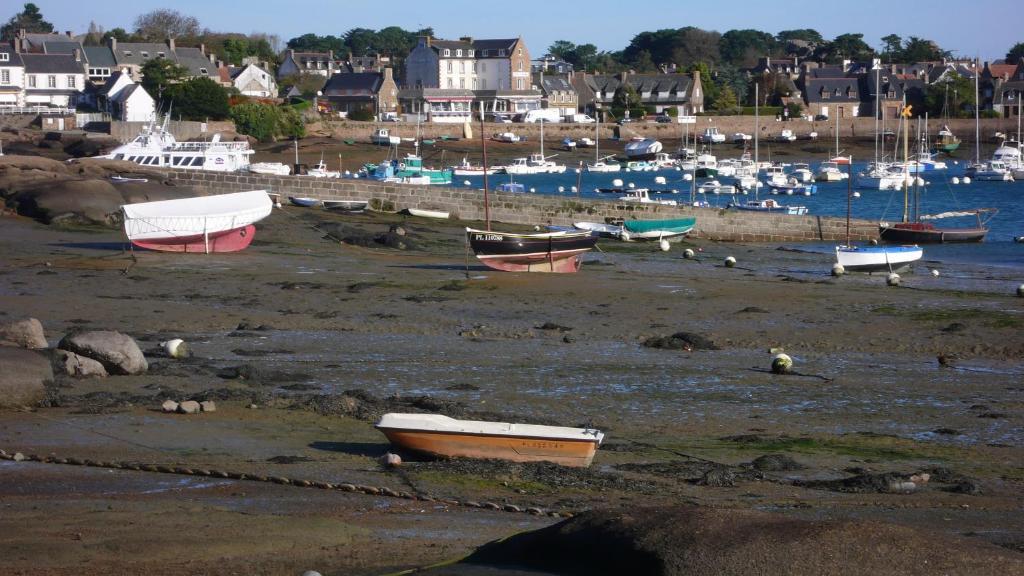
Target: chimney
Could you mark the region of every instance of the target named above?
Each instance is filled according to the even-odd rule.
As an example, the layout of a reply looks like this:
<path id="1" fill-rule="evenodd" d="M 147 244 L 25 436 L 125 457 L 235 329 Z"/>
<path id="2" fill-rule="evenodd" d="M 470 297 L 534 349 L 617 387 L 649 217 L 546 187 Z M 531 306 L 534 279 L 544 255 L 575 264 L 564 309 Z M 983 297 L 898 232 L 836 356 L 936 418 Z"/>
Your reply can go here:
<path id="1" fill-rule="evenodd" d="M 168 46 L 170 52 L 175 52 L 176 48 L 176 43 L 174 38 L 169 38 L 167 41 Z"/>
<path id="2" fill-rule="evenodd" d="M 393 72 L 392 68 L 388 67 L 387 67 L 383 69 L 383 76 L 385 81 L 393 81 Z"/>
<path id="3" fill-rule="evenodd" d="M 65 34 L 68 38 L 72 38 L 73 36 L 71 31 L 67 30 L 66 32 L 65 30 Z"/>
<path id="4" fill-rule="evenodd" d="M 465 43 L 472 44 L 473 42 L 473 37 L 469 36 L 462 36 L 464 37 L 460 37 L 460 41 Z"/>
<path id="5" fill-rule="evenodd" d="M 73 54 L 76 62 L 81 62 L 81 52 L 78 48 L 74 48 L 76 49 L 73 49 Z"/>
<path id="6" fill-rule="evenodd" d="M 204 43 L 201 43 L 199 48 L 202 54 L 206 55 L 206 50 L 205 45 Z"/>
<path id="7" fill-rule="evenodd" d="M 117 39 L 112 36 L 108 38 L 108 45 L 111 51 L 115 53 L 115 57 L 116 59 Z"/>

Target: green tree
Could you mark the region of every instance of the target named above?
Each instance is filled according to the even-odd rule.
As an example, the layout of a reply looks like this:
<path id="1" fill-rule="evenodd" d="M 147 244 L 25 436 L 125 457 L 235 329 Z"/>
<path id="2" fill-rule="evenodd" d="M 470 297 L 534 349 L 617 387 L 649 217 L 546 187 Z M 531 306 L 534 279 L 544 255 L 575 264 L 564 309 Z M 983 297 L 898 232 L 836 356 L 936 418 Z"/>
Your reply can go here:
<path id="1" fill-rule="evenodd" d="M 5 41 L 12 41 L 19 30 L 23 29 L 30 33 L 51 33 L 54 29 L 53 25 L 45 20 L 38 7 L 33 2 L 24 4 L 22 12 L 18 13 L 11 17 L 5 25 L 0 30 L 0 40 Z"/>
<path id="2" fill-rule="evenodd" d="M 231 108 L 230 115 L 235 124 L 237 133 L 251 136 L 262 142 L 270 141 L 276 135 L 279 117 L 276 107 L 255 102 L 245 102 Z"/>
<path id="3" fill-rule="evenodd" d="M 941 60 L 949 54 L 944 51 L 933 41 L 912 36 L 907 41 L 900 55 L 903 62 L 909 63 Z"/>
<path id="4" fill-rule="evenodd" d="M 318 36 L 315 34 L 309 33 L 298 37 L 290 39 L 286 44 L 288 48 L 298 51 L 311 52 L 326 52 L 332 50 L 336 53 L 341 53 L 345 51 L 345 41 L 341 38 L 332 35 L 324 36 Z"/>
<path id="5" fill-rule="evenodd" d="M 235 65 L 240 65 L 243 58 L 250 55 L 251 52 L 248 38 L 244 37 L 232 37 L 224 40 L 223 45 L 223 50 L 222 55 L 225 61 Z"/>
<path id="6" fill-rule="evenodd" d="M 548 52 L 555 57 L 568 61 L 567 56 L 576 50 L 576 45 L 572 42 L 564 40 L 557 40 L 548 48 Z"/>
<path id="7" fill-rule="evenodd" d="M 719 90 L 713 104 L 714 105 L 713 110 L 721 112 L 734 112 L 738 106 L 737 98 L 730 85 L 725 84 Z"/>
<path id="8" fill-rule="evenodd" d="M 153 98 L 159 102 L 170 87 L 183 81 L 190 74 L 184 66 L 179 65 L 168 59 L 162 58 L 153 58 L 145 63 L 141 69 L 142 78 L 141 85 Z"/>
<path id="9" fill-rule="evenodd" d="M 784 43 L 793 40 L 799 40 L 814 44 L 822 44 L 826 41 L 819 32 L 813 29 L 796 29 L 780 31 L 776 36 L 777 43 Z"/>
<path id="10" fill-rule="evenodd" d="M 174 112 L 180 119 L 201 121 L 226 119 L 230 114 L 227 91 L 211 79 L 207 77 L 198 77 L 173 86 L 168 91 Z"/>
<path id="11" fill-rule="evenodd" d="M 730 30 L 723 34 L 719 42 L 719 50 L 724 61 L 739 67 L 750 67 L 756 64 L 759 58 L 772 55 L 776 50 L 776 41 L 773 35 L 753 29 L 745 29 L 743 30 Z"/>
<path id="12" fill-rule="evenodd" d="M 652 72 L 657 70 L 657 67 L 650 53 L 645 50 L 638 52 L 634 59 L 633 59 L 628 62 L 637 72 Z"/>
<path id="13" fill-rule="evenodd" d="M 948 75 L 945 79 L 932 83 L 925 88 L 925 106 L 932 117 L 965 117 L 973 115 L 973 108 L 976 101 L 974 84 L 972 80 L 953 72 Z"/>
<path id="14" fill-rule="evenodd" d="M 829 43 L 817 54 L 820 59 L 831 64 L 839 64 L 843 60 L 848 60 L 862 62 L 869 61 L 876 56 L 875 51 L 863 41 L 863 34 L 841 34 Z"/>
<path id="15" fill-rule="evenodd" d="M 882 54 L 890 63 L 902 59 L 901 55 L 902 47 L 902 38 L 898 35 L 894 34 L 890 34 L 881 38 L 884 48 Z"/>
<path id="16" fill-rule="evenodd" d="M 102 37 L 101 44 L 105 45 L 108 44 L 110 38 L 113 38 L 119 42 L 128 42 L 132 36 L 124 29 L 119 27 L 117 27 L 105 32 Z"/>
<path id="17" fill-rule="evenodd" d="M 615 117 L 620 118 L 625 117 L 625 113 L 628 109 L 631 117 L 636 118 L 641 117 L 646 113 L 641 103 L 641 98 L 632 85 L 626 83 L 619 86 L 613 94 L 612 107 L 612 113 Z"/>
<path id="18" fill-rule="evenodd" d="M 708 31 L 694 27 L 684 27 L 676 31 L 673 49 L 671 55 L 671 61 L 680 67 L 686 68 L 695 63 L 702 62 L 712 65 L 719 63 L 721 59 L 719 48 L 719 43 L 721 36 L 718 32 Z"/>
<path id="19" fill-rule="evenodd" d="M 349 50 L 356 56 L 362 56 L 372 51 L 377 40 L 377 36 L 376 32 L 370 29 L 362 28 L 355 28 L 346 32 L 343 37 L 345 47 Z"/>
<path id="20" fill-rule="evenodd" d="M 1020 58 L 1024 57 L 1024 42 L 1019 42 L 1012 47 L 1006 54 L 1006 63 L 1015 63 L 1019 62 Z"/>

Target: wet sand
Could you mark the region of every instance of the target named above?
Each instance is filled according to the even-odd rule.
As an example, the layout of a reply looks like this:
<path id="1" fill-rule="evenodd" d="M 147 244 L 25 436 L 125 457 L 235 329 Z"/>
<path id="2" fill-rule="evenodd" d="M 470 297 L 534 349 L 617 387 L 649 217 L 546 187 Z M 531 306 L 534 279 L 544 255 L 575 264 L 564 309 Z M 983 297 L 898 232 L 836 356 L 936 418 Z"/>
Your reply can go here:
<path id="1" fill-rule="evenodd" d="M 52 229 L 13 216 L 0 220 L 0 318 L 37 317 L 53 343 L 74 327 L 117 329 L 136 337 L 152 362 L 149 374 L 94 380 L 59 379 L 46 409 L 4 413 L 0 424 L 0 449 L 42 455 L 161 464 L 385 487 L 462 501 L 493 502 L 569 513 L 593 508 L 680 503 L 773 511 L 796 517 L 874 519 L 978 539 L 1020 551 L 1024 545 L 1024 424 L 1024 312 L 1013 271 L 962 265 L 931 277 L 925 264 L 903 278 L 903 288 L 886 288 L 883 275 L 830 278 L 828 254 L 711 242 L 675 246 L 666 254 L 651 245 L 602 242 L 577 275 L 510 274 L 489 270 L 467 257 L 461 223 L 417 220 L 382 214 L 349 217 L 286 206 L 261 223 L 253 246 L 237 255 L 124 254 L 118 232 Z M 236 480 L 0 460 L 0 550 L 8 573 L 273 573 L 376 574 L 460 557 L 489 540 L 556 522 L 557 518 Z M 384 470 L 377 460 L 389 447 L 372 425 L 376 412 L 406 402 L 457 415 L 600 427 L 608 437 L 589 470 L 482 462 L 409 462 L 397 470 Z M 935 479 L 910 494 L 847 491 L 814 483 L 871 473 L 928 471 Z M 310 226 L 336 223 L 372 235 L 404 221 L 414 251 L 340 244 Z M 167 396 L 216 398 L 219 411 L 197 416 L 167 415 L 154 411 Z M 718 350 L 665 350 L 643 347 L 644 340 L 683 331 L 711 338 Z M 196 357 L 183 363 L 160 357 L 157 343 L 172 336 L 189 341 Z M 764 454 L 786 454 L 805 467 L 790 471 L 760 471 L 748 464 Z M 797 375 L 777 376 L 768 371 L 771 347 L 782 347 L 795 359 Z M 685 246 L 700 250 L 698 260 L 682 259 Z M 720 265 L 727 254 L 738 258 L 736 269 Z"/>

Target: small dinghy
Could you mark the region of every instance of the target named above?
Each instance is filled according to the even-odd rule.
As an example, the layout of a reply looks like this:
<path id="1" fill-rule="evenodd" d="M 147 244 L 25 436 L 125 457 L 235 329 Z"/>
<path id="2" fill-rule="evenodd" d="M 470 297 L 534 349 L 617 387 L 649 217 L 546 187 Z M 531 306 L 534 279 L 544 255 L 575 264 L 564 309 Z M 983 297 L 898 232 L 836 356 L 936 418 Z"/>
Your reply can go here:
<path id="1" fill-rule="evenodd" d="M 290 203 L 296 206 L 303 207 L 314 207 L 319 205 L 321 201 L 319 199 L 307 197 L 289 197 Z"/>
<path id="2" fill-rule="evenodd" d="M 368 206 L 368 201 L 362 200 L 323 200 L 323 207 L 327 210 L 339 212 L 350 212 L 348 213 L 364 212 Z"/>
<path id="3" fill-rule="evenodd" d="M 255 233 L 255 223 L 269 215 L 273 208 L 273 203 L 265 190 L 245 192 L 171 200 L 128 204 L 122 206 L 126 236 L 134 246 L 153 250 L 177 252 L 232 252 L 244 249 L 251 243 Z"/>

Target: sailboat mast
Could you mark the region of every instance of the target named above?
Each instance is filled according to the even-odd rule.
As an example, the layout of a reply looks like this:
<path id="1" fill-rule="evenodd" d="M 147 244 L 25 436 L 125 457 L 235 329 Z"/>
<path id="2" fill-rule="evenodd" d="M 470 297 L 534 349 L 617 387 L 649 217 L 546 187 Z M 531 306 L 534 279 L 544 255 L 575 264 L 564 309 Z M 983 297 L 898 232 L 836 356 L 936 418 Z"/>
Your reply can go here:
<path id="1" fill-rule="evenodd" d="M 975 101 L 976 131 L 976 164 L 980 164 L 980 113 L 979 90 L 979 79 L 980 71 L 978 66 L 979 62 L 978 58 L 976 56 L 975 69 Z"/>
<path id="2" fill-rule="evenodd" d="M 539 119 L 538 121 L 540 124 L 540 153 L 542 160 L 544 157 L 544 123 L 545 123 L 544 119 Z"/>
<path id="3" fill-rule="evenodd" d="M 755 168 L 754 171 L 754 181 L 755 200 L 759 200 L 759 195 L 758 184 L 760 183 L 759 178 L 759 134 L 760 130 L 759 125 L 759 83 L 755 83 L 755 133 L 754 138 L 755 142 L 754 159 Z"/>
<path id="4" fill-rule="evenodd" d="M 880 81 L 879 73 L 880 69 L 877 65 L 875 68 L 876 73 L 875 94 L 874 110 L 875 122 L 874 156 L 875 163 L 877 165 L 879 154 L 878 155 L 879 131 L 879 104 L 880 90 L 879 79 Z"/>
<path id="5" fill-rule="evenodd" d="M 909 123 L 910 107 L 906 105 L 906 100 L 904 96 L 904 103 L 900 120 L 903 126 L 903 159 L 904 163 L 903 176 L 904 205 L 903 218 L 902 222 L 909 222 L 909 147 L 908 143 L 909 133 Z"/>
<path id="6" fill-rule="evenodd" d="M 601 112 L 599 109 L 596 113 L 597 117 L 597 121 L 595 123 L 595 164 L 600 161 L 600 143 L 599 128 L 601 121 Z"/>
<path id="7" fill-rule="evenodd" d="M 484 198 L 485 220 L 487 230 L 490 231 L 491 227 L 489 211 L 488 172 L 488 159 L 487 154 L 486 139 L 484 135 L 484 105 L 481 101 L 480 110 L 480 137 L 482 149 L 483 176 Z"/>
<path id="8" fill-rule="evenodd" d="M 848 176 L 847 181 L 848 183 L 847 198 L 846 229 L 846 245 L 848 248 L 851 244 L 851 231 L 850 233 L 851 223 L 852 197 L 852 184 L 853 180 L 852 176 L 853 158 L 851 153 L 850 157 L 850 161 L 847 167 Z"/>

